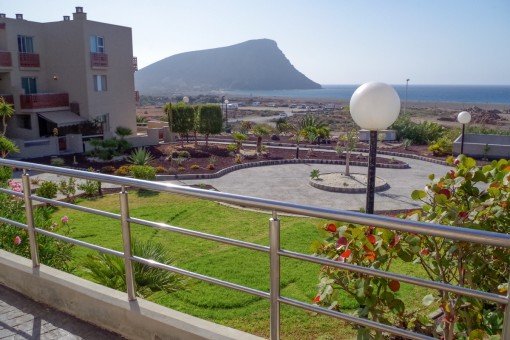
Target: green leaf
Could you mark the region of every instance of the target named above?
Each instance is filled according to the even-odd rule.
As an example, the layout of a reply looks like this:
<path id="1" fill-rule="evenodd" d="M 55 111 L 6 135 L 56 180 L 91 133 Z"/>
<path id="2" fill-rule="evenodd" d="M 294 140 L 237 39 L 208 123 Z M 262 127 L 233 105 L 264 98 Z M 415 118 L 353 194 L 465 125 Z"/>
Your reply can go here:
<path id="1" fill-rule="evenodd" d="M 429 294 L 425 296 L 424 296 L 422 300 L 422 304 L 425 306 L 428 306 L 432 304 L 435 300 L 433 294 Z"/>
<path id="2" fill-rule="evenodd" d="M 358 340 L 370 340 L 370 336 L 369 331 L 367 328 L 361 328 L 358 330 L 357 339 Z"/>
<path id="3" fill-rule="evenodd" d="M 442 194 L 439 194 L 434 196 L 434 202 L 441 205 L 446 204 L 448 201 L 446 195 Z"/>
<path id="4" fill-rule="evenodd" d="M 484 338 L 484 334 L 483 330 L 479 329 L 474 329 L 476 330 L 471 331 L 469 335 L 469 340 L 482 339 Z"/>
<path id="5" fill-rule="evenodd" d="M 500 194 L 500 189 L 493 187 L 491 187 L 487 189 L 487 192 L 493 197 L 498 197 Z"/>
<path id="6" fill-rule="evenodd" d="M 389 307 L 392 312 L 396 314 L 399 314 L 404 312 L 405 308 L 405 306 L 403 302 L 399 299 L 395 299 L 390 303 Z"/>
<path id="7" fill-rule="evenodd" d="M 428 177 L 430 181 L 433 181 L 435 177 L 435 175 L 434 174 L 430 174 Z"/>
<path id="8" fill-rule="evenodd" d="M 422 190 L 414 190 L 411 195 L 411 197 L 413 200 L 417 200 L 425 198 L 428 195 Z"/>
<path id="9" fill-rule="evenodd" d="M 311 245 L 310 248 L 310 250 L 314 253 L 320 253 L 321 249 L 322 251 L 322 246 L 323 246 L 321 242 L 317 240 L 314 240 Z"/>

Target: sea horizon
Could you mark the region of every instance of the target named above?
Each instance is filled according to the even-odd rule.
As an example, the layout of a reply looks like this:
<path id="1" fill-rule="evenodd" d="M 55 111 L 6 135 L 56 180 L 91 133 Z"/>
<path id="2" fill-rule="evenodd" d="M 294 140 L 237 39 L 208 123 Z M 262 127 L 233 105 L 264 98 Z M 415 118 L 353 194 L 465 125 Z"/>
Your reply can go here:
<path id="1" fill-rule="evenodd" d="M 409 84 L 406 91 L 406 84 L 391 85 L 396 91 L 402 101 L 415 102 L 435 102 L 458 103 L 476 103 L 506 105 L 510 105 L 510 85 L 434 85 L 426 84 L 422 85 L 414 84 Z M 265 97 L 309 98 L 319 98 L 341 100 L 349 100 L 354 92 L 361 84 L 323 84 L 321 89 L 273 90 L 239 90 L 225 91 L 225 94 L 242 96 Z"/>

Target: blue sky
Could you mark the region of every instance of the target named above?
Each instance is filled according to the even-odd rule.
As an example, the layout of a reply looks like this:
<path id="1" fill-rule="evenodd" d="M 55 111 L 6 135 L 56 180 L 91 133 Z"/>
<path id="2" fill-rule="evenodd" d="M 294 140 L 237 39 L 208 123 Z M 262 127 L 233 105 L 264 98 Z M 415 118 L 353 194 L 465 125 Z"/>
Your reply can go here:
<path id="1" fill-rule="evenodd" d="M 226 46 L 252 39 L 268 38 L 276 41 L 279 47 L 294 66 L 311 79 L 322 84 L 359 84 L 369 81 L 381 81 L 393 84 L 403 84 L 408 77 L 414 84 L 493 84 L 510 85 L 510 19 L 510 1 L 506 0 L 329 0 L 190 0 L 183 1 L 169 0 L 83 0 L 76 2 L 65 0 L 0 0 L 0 11 L 11 18 L 21 12 L 26 20 L 42 22 L 58 21 L 74 12 L 75 6 L 82 6 L 91 20 L 131 27 L 133 32 L 134 55 L 138 57 L 140 68 L 169 56 L 184 52 Z"/>

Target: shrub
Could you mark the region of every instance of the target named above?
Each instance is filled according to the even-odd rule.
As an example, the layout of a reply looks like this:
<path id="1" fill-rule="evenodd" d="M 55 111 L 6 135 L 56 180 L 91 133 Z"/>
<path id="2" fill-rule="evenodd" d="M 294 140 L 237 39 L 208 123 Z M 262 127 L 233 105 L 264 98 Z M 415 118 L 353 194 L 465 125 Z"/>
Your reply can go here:
<path id="1" fill-rule="evenodd" d="M 191 157 L 189 151 L 183 150 L 185 151 L 173 151 L 171 155 L 172 159 L 177 158 L 183 158 L 187 159 Z"/>
<path id="2" fill-rule="evenodd" d="M 159 291 L 170 293 L 180 290 L 185 289 L 184 280 L 180 275 L 167 271 L 145 265 L 134 261 L 133 264 L 133 271 L 137 296 L 145 298 Z M 108 287 L 123 291 L 126 291 L 126 279 L 124 262 L 123 258 L 103 253 L 97 253 L 97 255 L 88 255 L 83 266 L 93 280 Z M 172 260 L 169 253 L 162 244 L 151 241 L 141 241 L 134 239 L 132 250 L 134 256 L 146 258 L 168 265 L 172 265 Z"/>
<path id="3" fill-rule="evenodd" d="M 388 229 L 348 224 L 327 223 L 321 228 L 330 237 L 324 242 L 314 242 L 313 247 L 316 255 L 351 265 L 376 268 L 389 272 L 394 259 L 421 265 L 424 273 L 430 280 L 498 294 L 508 294 L 508 260 L 510 256 L 510 249 L 452 240 L 446 238 L 394 231 Z M 318 294 L 313 302 L 334 310 L 342 310 L 345 302 L 338 291 L 346 291 L 355 301 L 358 316 L 411 330 L 424 330 L 435 338 L 454 339 L 488 339 L 501 334 L 504 310 L 497 304 L 445 291 L 425 295 L 422 300 L 423 306 L 439 306 L 441 315 L 434 321 L 426 310 L 409 310 L 396 293 L 401 289 L 398 281 L 374 277 L 356 272 L 348 272 L 330 267 L 325 267 L 321 270 Z M 457 166 L 439 178 L 429 175 L 430 183 L 425 186 L 425 190 L 415 190 L 411 195 L 414 200 L 423 202 L 422 209 L 398 216 L 404 219 L 508 234 L 510 230 L 508 200 L 510 196 L 509 176 L 510 172 L 510 161 L 501 159 L 479 169 L 474 160 L 461 155 L 455 160 L 451 157 L 446 161 Z M 358 327 L 358 338 L 384 338 L 368 329 Z"/>
<path id="4" fill-rule="evenodd" d="M 56 198 L 58 190 L 58 186 L 55 182 L 49 181 L 45 181 L 41 183 L 41 185 L 36 190 L 36 195 L 42 197 L 50 199 Z"/>
<path id="5" fill-rule="evenodd" d="M 178 157 L 176 158 L 172 158 L 171 163 L 174 167 L 176 166 L 180 166 L 185 160 L 186 162 L 186 158 L 182 157 Z"/>
<path id="6" fill-rule="evenodd" d="M 181 166 L 176 169 L 179 171 L 185 171 L 186 169 L 187 168 Z"/>
<path id="7" fill-rule="evenodd" d="M 12 178 L 13 171 L 10 167 L 4 166 L 0 166 L 0 187 L 2 187 L 6 185 L 8 181 L 8 180 Z"/>
<path id="8" fill-rule="evenodd" d="M 123 176 L 127 176 L 130 172 L 131 165 L 122 165 L 122 166 L 118 168 L 115 172 L 116 175 Z"/>
<path id="9" fill-rule="evenodd" d="M 320 178 L 320 170 L 318 169 L 313 169 L 310 173 L 310 178 L 313 180 L 319 180 Z"/>
<path id="10" fill-rule="evenodd" d="M 237 164 L 241 164 L 243 159 L 244 158 L 240 155 L 236 155 L 234 158 L 234 163 Z"/>
<path id="11" fill-rule="evenodd" d="M 428 148 L 429 151 L 432 151 L 435 156 L 440 156 L 451 155 L 453 151 L 453 142 L 448 136 L 445 136 L 441 137 L 431 145 Z"/>
<path id="12" fill-rule="evenodd" d="M 207 169 L 212 170 L 216 169 L 215 168 L 215 165 L 211 163 L 209 165 L 208 163 Z"/>
<path id="13" fill-rule="evenodd" d="M 390 129 L 396 130 L 398 140 L 408 139 L 412 140 L 413 143 L 419 145 L 425 145 L 433 141 L 438 139 L 444 132 L 444 128 L 440 125 L 436 123 L 432 122 L 426 121 L 419 123 L 412 122 L 409 114 L 404 116 L 400 116 L 392 125 Z"/>
<path id="14" fill-rule="evenodd" d="M 154 167 L 146 165 L 133 165 L 131 168 L 131 172 L 134 178 L 148 180 L 154 180 L 156 177 L 156 171 Z"/>
<path id="15" fill-rule="evenodd" d="M 52 157 L 50 160 L 50 164 L 53 166 L 61 166 L 65 165 L 65 160 L 63 158 L 59 157 Z"/>
<path id="16" fill-rule="evenodd" d="M 141 147 L 139 147 L 132 152 L 128 159 L 129 162 L 135 165 L 147 165 L 152 161 L 154 160 L 154 156 L 150 153 L 150 151 L 145 148 Z"/>
<path id="17" fill-rule="evenodd" d="M 107 166 L 103 166 L 100 170 L 101 173 L 115 173 L 116 169 L 114 166 L 109 165 Z"/>
<path id="18" fill-rule="evenodd" d="M 155 166 L 155 171 L 157 174 L 164 173 L 167 171 L 163 166 L 157 166 L 156 168 Z"/>
<path id="19" fill-rule="evenodd" d="M 211 164 L 215 164 L 217 162 L 218 158 L 216 156 L 212 155 L 211 155 L 208 160 L 208 163 Z"/>
<path id="20" fill-rule="evenodd" d="M 190 166 L 190 169 L 200 169 L 200 166 L 196 164 L 194 164 Z"/>
<path id="21" fill-rule="evenodd" d="M 61 180 L 59 184 L 58 189 L 68 200 L 73 196 L 75 195 L 76 191 L 76 181 L 73 177 L 69 177 L 67 182 L 64 178 Z"/>
<path id="22" fill-rule="evenodd" d="M 90 180 L 86 180 L 85 182 L 78 185 L 78 189 L 83 191 L 85 195 L 90 197 L 100 193 L 99 192 L 101 188 L 101 182 L 97 181 Z"/>
<path id="23" fill-rule="evenodd" d="M 229 152 L 236 152 L 237 150 L 237 144 L 228 144 L 226 148 Z"/>

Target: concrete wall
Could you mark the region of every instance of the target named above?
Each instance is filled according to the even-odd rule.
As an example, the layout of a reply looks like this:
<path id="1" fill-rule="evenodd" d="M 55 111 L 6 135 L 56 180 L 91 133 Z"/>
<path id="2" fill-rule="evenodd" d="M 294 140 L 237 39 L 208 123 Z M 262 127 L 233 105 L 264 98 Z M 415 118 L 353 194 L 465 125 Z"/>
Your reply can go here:
<path id="1" fill-rule="evenodd" d="M 22 158 L 31 158 L 58 155 L 59 153 L 58 137 L 51 137 L 37 140 L 28 140 L 12 139 L 15 144 L 19 147 L 20 151 L 19 153 L 13 153 L 9 155 L 9 158 L 13 158 L 17 159 Z"/>
<path id="2" fill-rule="evenodd" d="M 261 338 L 233 329 L 187 315 L 142 299 L 135 301 L 128 301 L 127 294 L 105 287 L 43 265 L 38 268 L 32 268 L 31 261 L 4 251 L 0 249 L 0 283 L 36 301 L 43 303 L 88 322 L 117 333 L 129 339 L 142 340 L 154 339 L 191 340 L 208 339 L 255 340 Z"/>
<path id="3" fill-rule="evenodd" d="M 384 134 L 384 141 L 395 141 L 396 139 L 396 131 L 394 130 L 379 130 L 378 133 L 378 139 L 381 134 Z M 358 135 L 359 140 L 362 141 L 369 141 L 370 134 L 370 130 L 359 130 Z"/>
<path id="4" fill-rule="evenodd" d="M 464 155 L 471 157 L 478 158 L 498 159 L 503 158 L 510 158 L 510 136 L 499 135 L 464 134 Z M 453 153 L 456 155 L 460 154 L 462 138 L 462 134 L 453 142 Z"/>

